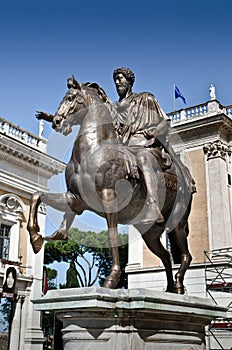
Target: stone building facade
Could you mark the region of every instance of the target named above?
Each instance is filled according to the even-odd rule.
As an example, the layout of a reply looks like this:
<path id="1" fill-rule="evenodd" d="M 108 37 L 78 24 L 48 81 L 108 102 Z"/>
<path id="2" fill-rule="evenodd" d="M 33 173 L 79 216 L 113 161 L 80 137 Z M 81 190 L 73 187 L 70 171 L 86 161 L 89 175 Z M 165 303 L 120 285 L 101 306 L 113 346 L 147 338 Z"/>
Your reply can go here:
<path id="1" fill-rule="evenodd" d="M 172 127 L 170 137 L 170 141 L 183 162 L 189 168 L 196 183 L 197 191 L 193 197 L 192 209 L 189 220 L 189 226 L 190 232 L 188 240 L 189 244 L 189 249 L 193 257 L 193 260 L 185 278 L 186 293 L 191 296 L 210 297 L 207 292 L 206 281 L 206 273 L 207 265 L 204 252 L 220 251 L 229 248 L 232 260 L 232 166 L 231 161 L 232 139 L 232 105 L 223 107 L 216 98 L 215 89 L 214 94 L 210 93 L 210 100 L 196 106 L 173 112 L 168 114 Z M 136 288 L 140 287 L 163 291 L 166 287 L 166 276 L 161 262 L 146 247 L 138 231 L 134 227 L 129 227 L 129 262 L 127 268 L 129 283 L 129 288 Z M 227 306 L 232 300 L 232 293 L 212 293 L 216 301 Z M 216 267 L 219 271 L 224 268 L 219 259 Z M 232 287 L 232 270 L 230 269 L 227 274 L 231 276 L 230 282 Z M 168 247 L 165 235 L 161 241 Z M 231 336 L 228 343 L 232 344 Z M 174 273 L 176 268 L 174 265 Z"/>
<path id="2" fill-rule="evenodd" d="M 189 168 L 196 183 L 197 192 L 193 197 L 192 209 L 189 220 L 190 231 L 189 240 L 189 245 L 191 253 L 193 257 L 192 265 L 194 269 L 201 268 L 204 261 L 204 250 L 208 251 L 221 248 L 232 247 L 232 188 L 231 184 L 232 170 L 231 160 L 232 140 L 232 106 L 222 106 L 215 98 L 203 104 L 181 110 L 168 114 L 172 123 L 172 128 L 170 137 L 170 141 L 183 162 Z M 129 276 L 129 286 L 134 287 L 141 283 L 149 287 L 164 288 L 165 284 L 157 283 L 156 277 L 157 269 L 161 268 L 159 260 L 151 254 L 145 246 L 141 238 L 134 228 L 130 228 L 130 240 L 129 263 L 127 269 Z M 200 290 L 197 286 L 192 286 L 187 289 L 190 294 L 202 294 L 204 290 Z"/>
<path id="3" fill-rule="evenodd" d="M 64 164 L 47 155 L 47 141 L 42 136 L 38 137 L 0 117 L 0 159 L 1 163 L 0 176 L 0 292 L 2 292 L 3 281 L 6 269 L 10 266 L 14 266 L 17 272 L 17 279 L 15 293 L 16 294 L 14 315 L 11 328 L 10 346 L 10 350 L 42 349 L 42 345 L 44 340 L 40 322 L 40 312 L 34 310 L 31 300 L 39 298 L 42 294 L 43 254 L 43 248 L 36 256 L 32 251 L 26 226 L 29 213 L 29 203 L 31 194 L 39 190 L 44 191 L 48 191 L 47 183 L 48 179 L 64 170 Z M 40 205 L 38 218 L 40 227 L 40 233 L 44 236 L 46 210 L 44 206 Z"/>

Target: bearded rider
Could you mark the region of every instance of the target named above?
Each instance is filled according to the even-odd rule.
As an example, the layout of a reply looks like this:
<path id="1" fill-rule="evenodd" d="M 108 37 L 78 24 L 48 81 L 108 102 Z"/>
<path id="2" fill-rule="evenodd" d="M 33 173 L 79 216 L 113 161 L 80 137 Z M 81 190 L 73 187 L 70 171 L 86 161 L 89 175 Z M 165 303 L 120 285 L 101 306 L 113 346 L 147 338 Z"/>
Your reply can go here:
<path id="1" fill-rule="evenodd" d="M 137 93 L 132 93 L 132 87 L 135 79 L 134 74 L 129 68 L 119 68 L 114 70 L 113 77 L 119 97 L 119 101 L 114 104 L 116 112 L 114 116 L 115 127 L 122 143 L 129 148 L 136 157 L 137 165 L 141 172 L 147 192 L 146 206 L 147 205 L 146 215 L 142 222 L 147 223 L 153 222 L 162 223 L 164 219 L 159 206 L 158 195 L 158 183 L 157 174 L 158 170 L 165 171 L 171 167 L 173 160 L 174 151 L 169 144 L 168 150 L 162 145 L 167 145 L 167 137 L 170 126 L 170 121 L 159 105 L 153 94 L 147 92 Z M 175 157 L 175 161 L 183 173 L 184 170 L 188 182 L 190 182 L 190 191 L 192 191 L 192 187 L 194 183 L 187 168 Z"/>

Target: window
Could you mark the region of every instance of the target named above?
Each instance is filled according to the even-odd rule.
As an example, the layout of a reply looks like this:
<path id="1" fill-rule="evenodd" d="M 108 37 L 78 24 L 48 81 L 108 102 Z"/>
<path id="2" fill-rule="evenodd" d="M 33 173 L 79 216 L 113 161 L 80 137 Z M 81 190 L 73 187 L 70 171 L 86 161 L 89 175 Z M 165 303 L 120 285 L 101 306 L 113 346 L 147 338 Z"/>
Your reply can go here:
<path id="1" fill-rule="evenodd" d="M 9 255 L 9 250 L 10 236 L 10 232 L 11 226 L 5 225 L 6 224 L 1 224 L 0 227 L 0 258 L 3 259 L 8 259 Z"/>

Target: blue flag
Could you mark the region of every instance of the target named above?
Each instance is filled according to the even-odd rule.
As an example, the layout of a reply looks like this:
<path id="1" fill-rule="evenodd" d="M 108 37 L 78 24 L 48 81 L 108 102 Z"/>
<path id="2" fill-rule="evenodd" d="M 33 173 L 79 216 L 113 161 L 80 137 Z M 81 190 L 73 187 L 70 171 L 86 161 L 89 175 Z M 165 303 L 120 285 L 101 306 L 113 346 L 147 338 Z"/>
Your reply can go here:
<path id="1" fill-rule="evenodd" d="M 186 105 L 186 101 L 185 98 L 181 92 L 180 92 L 179 88 L 175 85 L 174 84 L 175 94 L 175 99 L 179 98 L 180 97 L 183 101 Z"/>

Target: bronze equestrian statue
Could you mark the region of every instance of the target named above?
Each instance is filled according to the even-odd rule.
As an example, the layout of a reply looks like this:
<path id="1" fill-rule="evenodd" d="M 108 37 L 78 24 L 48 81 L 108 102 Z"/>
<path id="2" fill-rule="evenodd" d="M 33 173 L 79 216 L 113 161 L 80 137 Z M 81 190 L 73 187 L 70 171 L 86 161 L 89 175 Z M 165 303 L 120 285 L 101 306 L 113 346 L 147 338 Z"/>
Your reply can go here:
<path id="1" fill-rule="evenodd" d="M 97 83 L 78 83 L 74 77 L 67 79 L 68 90 L 54 116 L 44 112 L 38 112 L 37 118 L 49 121 L 55 130 L 66 135 L 70 133 L 73 125 L 81 125 L 73 147 L 71 158 L 66 167 L 65 175 L 67 188 L 67 193 L 58 194 L 37 192 L 32 196 L 28 224 L 28 229 L 32 246 L 35 254 L 41 249 L 44 239 L 51 240 L 68 240 L 68 231 L 76 214 L 80 215 L 85 210 L 90 210 L 105 218 L 108 226 L 108 236 L 112 254 L 112 265 L 110 274 L 104 282 L 104 286 L 110 288 L 116 288 L 120 277 L 120 266 L 118 250 L 117 224 L 133 224 L 139 231 L 149 249 L 160 258 L 165 268 L 167 277 L 167 291 L 183 294 L 184 288 L 183 279 L 192 259 L 189 252 L 187 240 L 188 232 L 188 219 L 191 207 L 192 196 L 195 191 L 195 184 L 188 170 L 176 155 L 168 141 L 168 134 L 170 122 L 153 95 L 149 93 L 136 94 L 132 92 L 134 73 L 128 68 L 120 68 L 115 70 L 113 75 L 120 101 L 112 104 L 102 88 Z M 65 213 L 60 228 L 49 237 L 44 238 L 38 233 L 37 210 L 41 202 Z M 165 230 L 169 237 L 173 261 L 181 264 L 174 281 L 170 253 L 161 245 L 160 237 Z"/>

